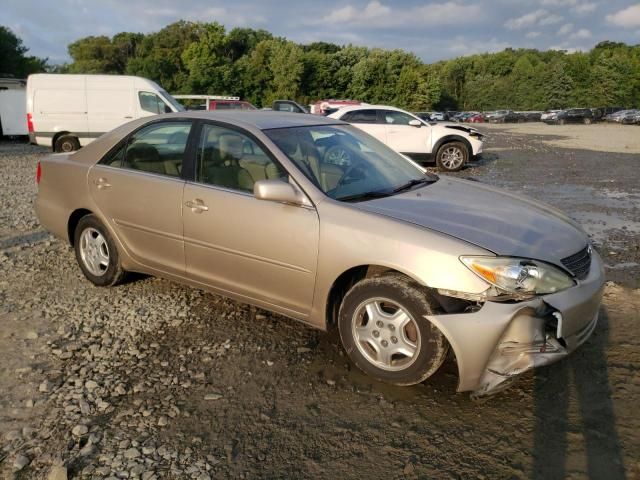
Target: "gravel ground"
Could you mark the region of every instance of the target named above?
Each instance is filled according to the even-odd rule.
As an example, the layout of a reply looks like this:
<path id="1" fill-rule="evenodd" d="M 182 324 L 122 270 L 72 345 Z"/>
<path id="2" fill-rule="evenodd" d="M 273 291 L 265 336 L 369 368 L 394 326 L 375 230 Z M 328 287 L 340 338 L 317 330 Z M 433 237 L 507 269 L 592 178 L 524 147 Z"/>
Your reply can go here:
<path id="1" fill-rule="evenodd" d="M 478 402 L 456 392 L 456 367 L 451 358 L 431 380 L 411 388 L 397 388 L 378 383 L 357 372 L 343 354 L 336 334 L 319 332 L 273 314 L 160 279 L 139 277 L 113 289 L 97 289 L 82 277 L 70 247 L 41 231 L 33 212 L 35 162 L 45 151 L 34 146 L 0 143 L 0 373 L 0 475 L 9 478 L 253 478 L 257 477 L 334 478 L 634 478 L 640 476 L 639 400 L 640 321 L 640 272 L 638 155 L 608 154 L 585 150 L 551 148 L 541 136 L 492 127 L 485 157 L 458 175 L 520 191 L 564 209 L 583 223 L 606 260 L 608 279 L 599 325 L 589 342 L 564 362 L 526 374 L 508 390 Z"/>

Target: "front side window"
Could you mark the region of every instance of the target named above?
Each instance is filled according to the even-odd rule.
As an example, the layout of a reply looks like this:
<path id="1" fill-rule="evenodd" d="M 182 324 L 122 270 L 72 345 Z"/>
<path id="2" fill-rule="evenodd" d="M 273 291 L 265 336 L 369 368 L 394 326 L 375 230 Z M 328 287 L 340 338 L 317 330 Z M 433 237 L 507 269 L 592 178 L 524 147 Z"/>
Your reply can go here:
<path id="1" fill-rule="evenodd" d="M 142 110 L 156 114 L 169 113 L 172 111 L 170 107 L 164 103 L 164 102 L 159 96 L 154 93 L 148 92 L 138 92 L 140 107 Z"/>
<path id="2" fill-rule="evenodd" d="M 184 155 L 191 126 L 191 122 L 163 122 L 148 126 L 134 133 L 125 144 L 105 157 L 101 164 L 145 172 L 176 177 L 181 176 Z"/>
<path id="3" fill-rule="evenodd" d="M 248 192 L 253 192 L 253 186 L 256 181 L 268 179 L 286 179 L 287 177 L 282 168 L 273 161 L 256 142 L 249 137 L 235 130 L 205 123 L 201 131 L 196 157 L 196 182 L 236 190 Z"/>
<path id="4" fill-rule="evenodd" d="M 415 118 L 403 112 L 395 111 L 390 111 L 386 110 L 388 111 L 383 111 L 383 117 L 386 124 L 397 125 L 409 125 L 409 122 Z"/>
<path id="5" fill-rule="evenodd" d="M 266 130 L 268 136 L 297 167 L 301 172 L 329 197 L 343 201 L 356 201 L 392 195 L 411 188 L 436 181 L 437 176 L 427 175 L 415 165 L 382 143 L 354 127 L 342 125 L 323 126 L 300 127 Z"/>

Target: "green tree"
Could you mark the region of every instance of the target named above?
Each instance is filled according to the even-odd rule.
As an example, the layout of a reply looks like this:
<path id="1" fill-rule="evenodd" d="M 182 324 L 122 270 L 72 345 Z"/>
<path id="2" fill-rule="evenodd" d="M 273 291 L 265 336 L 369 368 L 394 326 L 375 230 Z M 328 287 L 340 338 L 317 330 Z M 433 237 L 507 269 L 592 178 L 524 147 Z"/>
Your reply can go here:
<path id="1" fill-rule="evenodd" d="M 27 56 L 28 48 L 24 46 L 22 39 L 18 37 L 8 28 L 0 25 L 0 74 L 15 76 L 17 78 L 23 78 L 32 73 L 36 73 L 45 71 L 47 67 L 47 60 L 31 56 Z"/>

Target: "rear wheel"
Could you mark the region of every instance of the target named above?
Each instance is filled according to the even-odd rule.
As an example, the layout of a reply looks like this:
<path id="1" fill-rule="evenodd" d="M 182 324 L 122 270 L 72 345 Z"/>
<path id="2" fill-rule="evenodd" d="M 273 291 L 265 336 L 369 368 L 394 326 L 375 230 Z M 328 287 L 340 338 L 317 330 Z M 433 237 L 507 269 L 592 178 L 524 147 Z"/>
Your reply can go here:
<path id="1" fill-rule="evenodd" d="M 77 261 L 85 277 L 97 286 L 114 286 L 123 279 L 125 272 L 121 266 L 116 245 L 108 231 L 95 215 L 88 215 L 81 218 L 74 233 L 74 247 Z"/>
<path id="2" fill-rule="evenodd" d="M 398 385 L 413 385 L 421 382 L 435 373 L 442 364 L 448 351 L 448 344 L 443 334 L 424 317 L 435 312 L 435 307 L 424 288 L 415 282 L 401 275 L 392 274 L 383 276 L 364 279 L 352 287 L 346 294 L 339 311 L 339 331 L 344 348 L 351 359 L 361 370 L 378 380 Z"/>
<path id="3" fill-rule="evenodd" d="M 469 152 L 465 144 L 458 142 L 452 142 L 442 145 L 438 150 L 436 156 L 436 163 L 439 169 L 452 172 L 460 170 L 466 163 L 469 156 Z"/>
<path id="4" fill-rule="evenodd" d="M 583 123 L 586 125 L 588 125 L 592 123 L 592 119 L 587 117 L 586 116 L 583 120 Z"/>
<path id="5" fill-rule="evenodd" d="M 55 152 L 62 153 L 69 153 L 77 150 L 81 147 L 77 138 L 77 137 L 70 135 L 61 135 L 56 141 L 54 147 Z"/>

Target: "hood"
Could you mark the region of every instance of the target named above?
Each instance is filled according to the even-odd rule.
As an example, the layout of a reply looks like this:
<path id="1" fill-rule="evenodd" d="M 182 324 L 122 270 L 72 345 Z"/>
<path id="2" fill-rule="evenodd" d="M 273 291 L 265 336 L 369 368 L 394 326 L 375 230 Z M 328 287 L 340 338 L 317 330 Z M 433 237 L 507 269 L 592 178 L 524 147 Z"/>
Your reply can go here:
<path id="1" fill-rule="evenodd" d="M 586 235 L 576 223 L 557 210 L 524 197 L 470 181 L 441 177 L 437 182 L 403 194 L 354 204 L 356 208 L 401 220 L 449 235 L 476 245 L 502 256 L 512 256 L 536 259 L 560 265 L 562 259 L 575 253 L 584 248 L 588 240 Z"/>
<path id="2" fill-rule="evenodd" d="M 431 125 L 435 130 L 439 131 L 444 135 L 455 133 L 461 133 L 465 134 L 476 133 L 480 133 L 477 129 L 463 124 L 452 122 L 439 122 Z"/>

